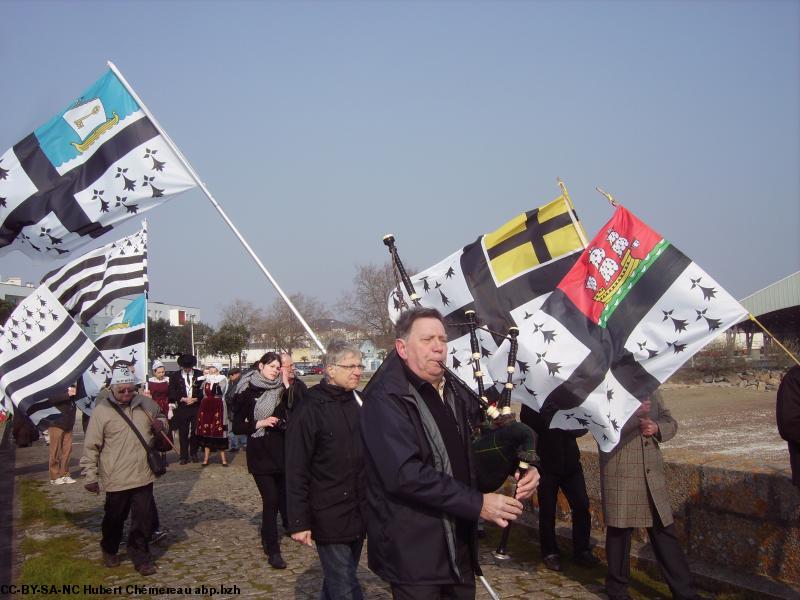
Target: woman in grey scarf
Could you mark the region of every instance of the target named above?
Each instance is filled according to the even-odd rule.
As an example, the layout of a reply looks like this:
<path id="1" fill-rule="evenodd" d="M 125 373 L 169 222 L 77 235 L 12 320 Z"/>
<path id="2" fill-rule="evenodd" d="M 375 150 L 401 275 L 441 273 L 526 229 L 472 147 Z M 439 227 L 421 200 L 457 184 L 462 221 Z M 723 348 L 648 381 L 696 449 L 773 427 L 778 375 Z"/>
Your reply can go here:
<path id="1" fill-rule="evenodd" d="M 281 398 L 285 389 L 280 373 L 280 355 L 269 351 L 257 362 L 257 368 L 244 375 L 238 383 L 234 400 L 236 407 L 233 423 L 233 433 L 248 435 L 247 452 L 247 469 L 253 477 L 261 495 L 263 508 L 261 530 L 262 545 L 272 567 L 278 569 L 287 568 L 281 554 L 276 520 L 278 510 L 286 524 L 286 510 L 284 440 L 287 411 Z"/>

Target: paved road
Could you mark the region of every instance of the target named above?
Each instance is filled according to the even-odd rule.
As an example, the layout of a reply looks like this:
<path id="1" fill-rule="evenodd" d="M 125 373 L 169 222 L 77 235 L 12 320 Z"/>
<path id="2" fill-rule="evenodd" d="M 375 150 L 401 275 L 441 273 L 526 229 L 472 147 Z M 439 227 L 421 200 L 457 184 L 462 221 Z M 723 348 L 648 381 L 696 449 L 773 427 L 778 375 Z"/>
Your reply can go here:
<path id="1" fill-rule="evenodd" d="M 239 452 L 227 470 L 216 463 L 202 469 L 198 463 L 182 466 L 171 464 L 168 473 L 156 482 L 155 493 L 162 524 L 170 529 L 171 535 L 154 548 L 159 572 L 157 576 L 146 578 L 134 572 L 122 550 L 123 566 L 114 571 L 113 584 L 124 587 L 131 584 L 173 586 L 238 586 L 239 594 L 215 594 L 213 598 L 240 597 L 317 599 L 321 583 L 321 573 L 315 551 L 284 538 L 282 543 L 283 555 L 290 568 L 281 572 L 268 566 L 259 541 L 261 506 L 259 494 L 244 466 L 245 456 Z M 602 599 L 606 596 L 564 576 L 547 570 L 540 564 L 524 564 L 514 560 L 498 561 L 491 556 L 491 548 L 482 548 L 482 559 L 485 575 L 502 598 L 547 598 Z M 85 492 L 80 481 L 75 485 L 42 486 L 57 507 L 71 511 L 88 511 L 87 517 L 69 533 L 82 541 L 86 558 L 103 570 L 99 545 L 103 495 L 95 496 Z M 27 478 L 47 482 L 47 448 L 40 442 L 30 448 L 17 449 L 15 453 L 16 479 Z M 368 599 L 390 598 L 388 587 L 367 569 L 365 553 L 358 573 Z M 17 549 L 23 536 L 63 535 L 66 527 L 61 526 L 16 532 Z M 74 462 L 82 453 L 80 428 L 75 428 Z M 153 598 L 187 597 L 167 594 L 155 594 Z M 478 597 L 488 599 L 489 595 L 479 586 Z M 529 531 L 517 531 L 522 536 L 529 536 Z M 18 554 L 17 568 L 24 557 Z M 78 479 L 76 466 L 71 473 Z"/>

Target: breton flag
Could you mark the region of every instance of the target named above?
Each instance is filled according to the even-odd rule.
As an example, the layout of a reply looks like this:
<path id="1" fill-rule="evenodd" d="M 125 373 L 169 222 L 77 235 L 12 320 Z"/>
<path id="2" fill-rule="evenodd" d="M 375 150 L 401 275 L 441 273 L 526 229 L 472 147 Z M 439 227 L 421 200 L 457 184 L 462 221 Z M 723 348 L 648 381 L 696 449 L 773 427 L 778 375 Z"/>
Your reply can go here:
<path id="1" fill-rule="evenodd" d="M 168 196 L 188 190 L 197 184 L 153 124 L 114 73 L 110 70 L 63 111 L 0 156 L 0 256 L 16 248 L 33 258 L 52 259 L 70 255 L 77 248 L 111 230 L 114 225 L 163 203 Z"/>
<path id="2" fill-rule="evenodd" d="M 679 367 L 713 338 L 747 316 L 747 311 L 708 274 L 660 235 L 620 206 L 549 297 L 520 330 L 518 360 L 527 365 L 524 372 L 518 372 L 518 389 L 527 393 L 521 401 L 550 419 L 550 428 L 571 429 L 586 428 L 593 434 L 601 450 L 609 451 L 618 443 L 621 428 L 644 400 Z"/>
<path id="3" fill-rule="evenodd" d="M 82 385 L 78 386 L 80 399 L 76 401 L 78 408 L 87 414 L 91 415 L 94 399 L 111 377 L 110 367 L 119 361 L 124 361 L 132 365 L 137 384 L 145 381 L 147 369 L 143 362 L 146 354 L 146 331 L 147 303 L 145 294 L 141 294 L 131 301 L 123 310 L 119 312 L 93 342 L 101 354 L 89 367 L 83 377 Z"/>
<path id="4" fill-rule="evenodd" d="M 493 335 L 483 330 L 477 332 L 483 361 L 493 356 L 510 326 L 522 327 L 527 314 L 523 307 L 538 306 L 570 269 L 584 247 L 585 233 L 565 193 L 548 204 L 519 215 L 491 233 L 480 236 L 477 240 L 452 254 L 437 264 L 411 278 L 422 306 L 436 308 L 444 315 L 449 341 L 447 366 L 472 387 L 477 388 L 470 361 L 472 353 L 464 311 L 475 310 L 479 324 L 501 335 Z M 487 373 L 484 369 L 484 382 L 487 388 L 496 380 L 506 381 L 506 368 L 505 364 L 498 373 Z M 395 291 L 389 298 L 389 314 L 395 322 L 400 314 L 399 300 Z"/>
<path id="5" fill-rule="evenodd" d="M 10 397 L 16 408 L 24 412 L 37 425 L 44 427 L 62 414 L 49 403 L 50 396 L 64 393 L 100 355 L 92 342 L 48 289 L 42 285 L 16 307 L 0 332 L 0 393 Z"/>
<path id="6" fill-rule="evenodd" d="M 49 288 L 73 317 L 80 322 L 86 323 L 112 301 L 116 299 L 148 291 L 147 266 L 147 231 L 144 227 L 137 232 L 79 257 L 56 270 L 45 275 L 41 282 Z"/>

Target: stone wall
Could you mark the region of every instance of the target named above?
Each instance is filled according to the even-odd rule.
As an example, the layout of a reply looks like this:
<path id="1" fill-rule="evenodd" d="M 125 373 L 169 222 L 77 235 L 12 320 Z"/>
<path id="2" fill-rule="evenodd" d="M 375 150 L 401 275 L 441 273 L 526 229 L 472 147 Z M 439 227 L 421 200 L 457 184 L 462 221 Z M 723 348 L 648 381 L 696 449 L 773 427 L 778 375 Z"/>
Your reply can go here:
<path id="1" fill-rule="evenodd" d="M 675 519 L 682 545 L 693 565 L 698 562 L 722 573 L 745 574 L 788 584 L 792 589 L 800 589 L 800 491 L 791 484 L 789 472 L 785 469 L 733 458 L 703 456 L 696 459 L 667 460 L 666 475 Z M 604 525 L 600 495 L 597 453 L 583 450 L 582 460 L 588 491 L 591 501 L 594 533 L 602 539 Z M 569 521 L 568 505 L 564 497 L 559 495 L 559 520 Z M 646 531 L 640 530 L 635 534 L 641 542 L 646 540 Z M 535 526 L 536 508 L 526 520 Z"/>
<path id="2" fill-rule="evenodd" d="M 776 391 L 785 372 L 781 370 L 761 369 L 742 369 L 734 370 L 726 369 L 722 370 L 696 369 L 684 367 L 669 379 L 671 383 L 694 385 L 714 385 L 720 387 L 735 387 L 753 389 L 760 391 Z"/>

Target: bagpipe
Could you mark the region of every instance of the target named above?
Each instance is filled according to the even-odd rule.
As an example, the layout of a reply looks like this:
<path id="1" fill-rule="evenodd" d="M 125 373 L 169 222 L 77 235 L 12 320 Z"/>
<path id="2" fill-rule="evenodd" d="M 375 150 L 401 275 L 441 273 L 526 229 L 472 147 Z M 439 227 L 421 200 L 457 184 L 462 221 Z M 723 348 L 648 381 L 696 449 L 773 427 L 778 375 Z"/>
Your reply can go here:
<path id="1" fill-rule="evenodd" d="M 513 378 L 516 369 L 517 339 L 519 332 L 518 327 L 510 327 L 506 337 L 510 346 L 507 364 L 507 378 L 500 393 L 494 386 L 487 392 L 484 383 L 484 374 L 481 367 L 481 353 L 477 333 L 478 329 L 490 330 L 478 325 L 477 316 L 475 310 L 466 310 L 465 315 L 467 320 L 462 323 L 449 323 L 449 327 L 467 327 L 469 332 L 471 353 L 470 362 L 477 391 L 443 363 L 440 363 L 447 374 L 449 380 L 460 388 L 478 405 L 480 417 L 476 423 L 472 423 L 472 447 L 474 456 L 478 489 L 483 493 L 493 492 L 500 488 L 506 480 L 518 470 L 523 473 L 538 462 L 536 451 L 536 434 L 530 427 L 518 421 L 511 408 L 511 395 L 514 387 Z M 395 305 L 400 311 L 410 309 L 402 291 L 403 287 L 414 307 L 422 307 L 419 298 L 398 254 L 393 234 L 384 236 L 383 241 L 389 250 L 396 286 L 394 294 Z M 506 547 L 510 525 L 504 531 L 500 545 L 495 553 L 496 558 L 508 558 Z"/>

